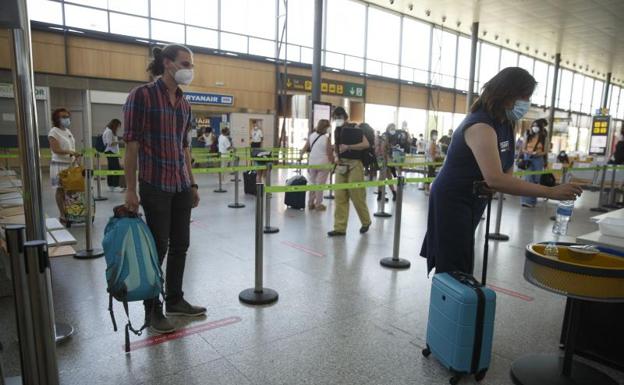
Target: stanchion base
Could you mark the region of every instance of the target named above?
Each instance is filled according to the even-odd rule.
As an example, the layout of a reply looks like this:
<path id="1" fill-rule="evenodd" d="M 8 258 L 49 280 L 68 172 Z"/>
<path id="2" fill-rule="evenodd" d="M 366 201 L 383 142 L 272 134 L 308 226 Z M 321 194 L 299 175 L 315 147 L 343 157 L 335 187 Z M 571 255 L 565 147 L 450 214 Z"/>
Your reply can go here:
<path id="1" fill-rule="evenodd" d="M 606 209 L 602 207 L 598 207 L 594 208 L 590 208 L 590 211 L 594 212 L 598 212 L 605 213 L 609 211 L 609 210 Z"/>
<path id="2" fill-rule="evenodd" d="M 269 226 L 265 226 L 263 232 L 266 234 L 270 234 L 277 233 L 279 232 L 279 228 Z"/>
<path id="3" fill-rule="evenodd" d="M 109 199 L 106 197 L 94 197 L 94 199 L 93 197 L 94 201 L 105 201 Z"/>
<path id="4" fill-rule="evenodd" d="M 376 217 L 387 218 L 392 217 L 392 214 L 384 212 L 377 212 L 373 214 Z"/>
<path id="5" fill-rule="evenodd" d="M 226 193 L 227 191 L 228 190 L 220 189 L 217 189 L 213 190 L 213 192 L 218 193 Z"/>
<path id="6" fill-rule="evenodd" d="M 230 208 L 236 208 L 234 209 L 243 208 L 246 206 L 244 204 L 240 203 L 232 203 L 227 206 Z"/>
<path id="7" fill-rule="evenodd" d="M 256 292 L 254 288 L 243 290 L 239 295 L 239 300 L 245 304 L 254 305 L 265 305 L 273 303 L 278 300 L 278 293 L 272 289 L 266 288 L 262 288 L 262 291 Z"/>
<path id="8" fill-rule="evenodd" d="M 507 241 L 509 240 L 509 236 L 504 234 L 498 233 L 492 233 L 488 234 L 488 239 L 492 240 L 503 241 Z"/>
<path id="9" fill-rule="evenodd" d="M 56 331 L 55 342 L 58 344 L 63 342 L 73 335 L 74 331 L 74 327 L 69 324 L 63 323 L 58 323 L 58 321 L 55 325 L 55 333 Z"/>
<path id="10" fill-rule="evenodd" d="M 325 196 L 324 199 L 332 200 L 335 199 L 335 196 L 329 195 L 327 196 Z"/>
<path id="11" fill-rule="evenodd" d="M 80 259 L 93 259 L 98 258 L 104 256 L 104 253 L 102 249 L 96 249 L 98 248 L 94 249 L 77 251 L 73 258 Z"/>
<path id="12" fill-rule="evenodd" d="M 510 375 L 515 385 L 567 385 L 590 384 L 615 385 L 618 383 L 614 379 L 602 372 L 581 362 L 573 360 L 570 378 L 566 377 L 562 374 L 563 358 L 557 355 L 551 354 L 532 354 L 520 358 L 514 361 L 511 366 Z"/>
<path id="13" fill-rule="evenodd" d="M 411 264 L 410 261 L 403 259 L 383 258 L 385 259 L 380 260 L 380 264 L 385 267 L 389 268 L 400 269 L 405 269 L 409 268 Z"/>

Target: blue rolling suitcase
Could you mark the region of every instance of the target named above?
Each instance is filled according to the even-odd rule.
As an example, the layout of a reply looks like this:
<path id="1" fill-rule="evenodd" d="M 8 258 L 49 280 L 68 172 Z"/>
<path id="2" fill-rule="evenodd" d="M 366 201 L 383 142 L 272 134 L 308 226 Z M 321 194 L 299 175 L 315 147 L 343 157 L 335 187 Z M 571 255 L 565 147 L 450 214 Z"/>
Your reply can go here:
<path id="1" fill-rule="evenodd" d="M 495 314 L 496 295 L 494 291 L 485 286 L 487 270 L 488 244 L 487 235 L 489 231 L 491 200 L 491 196 L 487 195 L 486 241 L 485 241 L 482 279 L 480 284 L 473 276 L 461 272 L 443 273 L 433 275 L 426 340 L 428 345 L 422 352 L 425 358 L 432 354 L 447 368 L 452 372 L 453 376 L 449 381 L 451 385 L 456 385 L 463 375 L 474 374 L 477 381 L 483 380 L 490 364 Z"/>

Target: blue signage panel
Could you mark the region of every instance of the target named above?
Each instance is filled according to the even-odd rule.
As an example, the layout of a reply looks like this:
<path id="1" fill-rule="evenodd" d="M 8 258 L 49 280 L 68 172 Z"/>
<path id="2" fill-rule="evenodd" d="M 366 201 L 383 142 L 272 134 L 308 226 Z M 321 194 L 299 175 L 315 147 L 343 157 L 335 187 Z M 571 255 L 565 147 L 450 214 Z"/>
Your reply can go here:
<path id="1" fill-rule="evenodd" d="M 210 93 L 190 92 L 185 92 L 184 95 L 186 99 L 190 104 L 213 105 L 233 106 L 234 97 L 230 95 L 214 94 Z"/>

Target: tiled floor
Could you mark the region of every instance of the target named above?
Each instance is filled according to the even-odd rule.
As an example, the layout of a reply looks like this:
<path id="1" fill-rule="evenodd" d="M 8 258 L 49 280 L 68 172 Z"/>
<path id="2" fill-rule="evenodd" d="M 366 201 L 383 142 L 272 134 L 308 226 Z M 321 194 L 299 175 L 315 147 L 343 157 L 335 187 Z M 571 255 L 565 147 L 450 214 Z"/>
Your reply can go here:
<path id="1" fill-rule="evenodd" d="M 123 354 L 123 332 L 114 333 L 107 310 L 103 259 L 84 261 L 67 258 L 52 259 L 53 283 L 57 320 L 71 323 L 76 329 L 75 335 L 57 349 L 62 384 L 448 384 L 449 374 L 434 358 L 422 358 L 427 318 L 430 281 L 426 273 L 425 262 L 418 255 L 425 230 L 428 198 L 414 186 L 408 186 L 405 196 L 400 254 L 413 262 L 410 270 L 394 271 L 380 267 L 378 259 L 391 256 L 394 218 L 375 219 L 369 234 L 358 234 L 359 223 L 353 209 L 347 238 L 329 240 L 324 233 L 331 229 L 333 202 L 327 201 L 330 210 L 324 213 L 286 210 L 280 193 L 273 198 L 272 223 L 281 229 L 279 233 L 265 236 L 265 285 L 278 291 L 281 298 L 275 305 L 264 307 L 249 307 L 238 302 L 239 291 L 253 286 L 254 268 L 254 197 L 240 197 L 246 208 L 230 209 L 226 205 L 233 201 L 233 183 L 227 182 L 228 194 L 214 194 L 215 176 L 200 176 L 202 203 L 193 213 L 192 238 L 185 279 L 186 298 L 208 308 L 208 318 L 192 321 L 176 319 L 178 325 L 191 327 L 232 317 L 238 322 Z M 483 384 L 499 385 L 510 384 L 509 367 L 514 359 L 531 352 L 558 352 L 558 340 L 565 299 L 541 290 L 523 280 L 524 246 L 531 241 L 550 239 L 550 219 L 554 204 L 541 202 L 537 209 L 521 209 L 518 198 L 509 197 L 505 202 L 501 231 L 511 236 L 510 242 L 490 244 L 489 283 L 534 298 L 530 301 L 498 292 L 493 361 Z M 4 367 L 10 376 L 19 372 L 12 298 L 0 298 L 0 339 L 5 344 Z M 572 235 L 584 234 L 596 228 L 588 219 L 597 198 L 596 193 L 586 193 L 577 206 L 568 232 Z M 98 245 L 112 207 L 122 202 L 123 194 L 106 192 L 109 201 L 98 202 L 93 244 Z M 132 303 L 131 314 L 137 325 L 142 320 L 142 307 Z M 53 216 L 55 212 L 50 194 L 45 195 L 46 211 Z M 84 229 L 76 226 L 71 232 L 80 240 L 84 240 Z M 371 193 L 368 200 L 372 212 L 376 207 L 375 195 Z M 121 306 L 116 306 L 116 314 L 120 323 L 123 319 Z M 477 240 L 483 239 L 483 226 L 477 230 Z M 624 385 L 624 374 L 614 373 L 616 378 Z M 282 183 L 287 175 L 281 174 L 273 183 Z M 478 242 L 477 255 L 481 255 L 482 242 Z M 475 383 L 471 377 L 461 383 Z M 131 337 L 136 342 L 146 337 Z M 391 202 L 386 210 L 394 210 Z"/>

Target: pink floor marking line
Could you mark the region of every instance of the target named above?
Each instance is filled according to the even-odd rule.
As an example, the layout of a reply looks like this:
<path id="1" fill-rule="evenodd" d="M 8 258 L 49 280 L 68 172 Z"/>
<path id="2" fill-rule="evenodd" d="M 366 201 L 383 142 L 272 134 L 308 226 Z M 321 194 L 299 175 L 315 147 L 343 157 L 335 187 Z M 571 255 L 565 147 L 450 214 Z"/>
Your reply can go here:
<path id="1" fill-rule="evenodd" d="M 488 284 L 486 285 L 495 291 L 514 297 L 528 302 L 532 302 L 535 298 L 520 293 L 512 290 L 499 287 L 494 285 Z"/>
<path id="2" fill-rule="evenodd" d="M 286 241 L 282 241 L 281 243 L 288 246 L 318 257 L 324 257 L 324 254 L 318 252 L 310 249 L 302 245 Z"/>
<path id="3" fill-rule="evenodd" d="M 200 333 L 205 331 L 219 328 L 231 325 L 239 322 L 243 319 L 239 317 L 229 317 L 219 320 L 213 321 L 195 326 L 178 330 L 173 333 L 153 336 L 142 340 L 131 343 L 130 347 L 131 351 L 164 343 L 173 340 L 183 338 L 187 336 Z"/>

